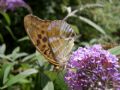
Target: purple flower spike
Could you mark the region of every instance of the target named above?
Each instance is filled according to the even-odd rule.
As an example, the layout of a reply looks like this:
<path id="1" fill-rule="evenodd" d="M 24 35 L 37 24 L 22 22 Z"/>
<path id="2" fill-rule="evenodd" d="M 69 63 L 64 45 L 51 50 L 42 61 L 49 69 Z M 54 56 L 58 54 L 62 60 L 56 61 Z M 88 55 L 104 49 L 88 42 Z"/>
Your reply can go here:
<path id="1" fill-rule="evenodd" d="M 115 56 L 111 54 L 107 51 L 102 49 L 103 48 L 99 45 L 95 45 L 91 47 L 87 47 L 83 48 L 81 47 L 72 54 L 68 63 L 67 64 L 66 69 L 67 71 L 65 75 L 65 81 L 70 89 L 71 90 L 120 90 L 120 73 L 118 69 L 120 69 L 120 66 L 118 64 L 118 58 Z"/>
<path id="2" fill-rule="evenodd" d="M 27 8 L 29 12 L 32 12 L 31 8 L 28 6 L 30 5 L 28 5 L 22 0 L 0 0 L 0 10 L 4 11 L 11 10 L 13 11 L 14 10 L 19 7 L 23 7 Z"/>

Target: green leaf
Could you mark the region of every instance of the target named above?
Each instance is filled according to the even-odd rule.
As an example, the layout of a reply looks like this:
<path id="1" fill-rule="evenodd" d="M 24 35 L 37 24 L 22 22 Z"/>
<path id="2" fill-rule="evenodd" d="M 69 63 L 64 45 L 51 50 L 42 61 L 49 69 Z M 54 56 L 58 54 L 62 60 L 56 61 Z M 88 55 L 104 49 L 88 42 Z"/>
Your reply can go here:
<path id="1" fill-rule="evenodd" d="M 25 83 L 30 83 L 30 81 L 26 79 L 22 79 L 18 82 L 22 84 Z"/>
<path id="2" fill-rule="evenodd" d="M 8 63 L 4 71 L 3 82 L 4 85 L 8 79 L 8 76 L 10 71 L 14 64 L 13 63 L 9 63 L 9 65 Z"/>
<path id="3" fill-rule="evenodd" d="M 29 40 L 29 37 L 27 36 L 24 37 L 18 40 L 20 42 L 27 40 Z"/>
<path id="4" fill-rule="evenodd" d="M 79 34 L 79 30 L 77 26 L 75 25 L 71 25 L 71 26 L 75 32 L 75 33 Z"/>
<path id="5" fill-rule="evenodd" d="M 13 51 L 12 53 L 18 53 L 20 51 L 20 47 L 16 47 Z"/>
<path id="6" fill-rule="evenodd" d="M 14 84 L 19 82 L 23 79 L 31 75 L 32 74 L 38 73 L 37 72 L 37 70 L 33 69 L 29 69 L 15 76 L 10 78 L 5 84 L 2 88 L 2 89 L 5 88 L 6 88 Z"/>
<path id="7" fill-rule="evenodd" d="M 37 74 L 35 87 L 34 90 L 54 90 L 54 87 L 52 82 L 47 75 L 46 75 L 42 72 L 40 70 L 38 74 Z"/>
<path id="8" fill-rule="evenodd" d="M 2 14 L 6 21 L 9 26 L 11 23 L 11 22 L 10 18 L 8 14 L 4 12 L 0 12 Z"/>
<path id="9" fill-rule="evenodd" d="M 42 89 L 45 90 L 54 90 L 54 86 L 52 81 L 48 81 L 44 88 Z"/>
<path id="10" fill-rule="evenodd" d="M 67 87 L 67 86 L 64 80 L 64 76 L 62 72 L 60 72 L 57 76 L 57 78 L 54 83 L 55 89 L 58 90 L 69 90 Z"/>
<path id="11" fill-rule="evenodd" d="M 19 54 L 14 54 L 12 57 L 13 61 L 17 60 L 16 59 L 29 55 L 26 53 L 17 53 Z"/>
<path id="12" fill-rule="evenodd" d="M 10 27 L 6 25 L 5 27 L 8 31 L 14 40 L 16 40 L 16 38 L 13 33 Z"/>
<path id="13" fill-rule="evenodd" d="M 4 72 L 8 64 L 4 64 L 0 67 L 1 71 L 0 74 L 0 78 L 2 78 L 3 80 Z M 2 80 L 1 83 L 3 82 Z"/>
<path id="14" fill-rule="evenodd" d="M 58 72 L 57 74 L 57 72 L 49 71 L 44 71 L 44 72 L 53 82 L 57 77 Z"/>
<path id="15" fill-rule="evenodd" d="M 100 32 L 105 35 L 106 34 L 104 30 L 99 26 L 95 23 L 89 19 L 81 16 L 76 16 L 75 14 L 75 17 L 79 17 L 78 18 L 86 23 L 87 23 L 93 27 Z"/>
<path id="16" fill-rule="evenodd" d="M 42 66 L 46 63 L 44 62 L 48 62 L 47 61 L 43 55 L 37 51 L 36 52 L 36 59 L 38 60 L 38 64 L 41 66 Z"/>
<path id="17" fill-rule="evenodd" d="M 27 56 L 29 54 L 22 52 L 23 53 L 19 53 L 20 49 L 20 47 L 18 47 L 14 49 L 12 53 L 13 54 L 6 55 L 11 58 L 12 61 L 14 61 L 19 58 L 22 57 Z"/>
<path id="18" fill-rule="evenodd" d="M 2 69 L 0 67 L 0 78 L 2 78 L 3 72 L 2 74 Z"/>
<path id="19" fill-rule="evenodd" d="M 4 59 L 13 60 L 8 56 L 6 56 L 2 54 L 0 54 L 0 58 Z"/>
<path id="20" fill-rule="evenodd" d="M 0 54 L 5 54 L 6 46 L 4 43 L 1 47 L 0 45 Z"/>
<path id="21" fill-rule="evenodd" d="M 4 39 L 2 34 L 0 32 L 0 40 L 3 44 L 4 43 Z"/>
<path id="22" fill-rule="evenodd" d="M 27 56 L 22 59 L 22 62 L 24 62 L 33 58 L 34 56 L 35 58 L 35 53 L 32 54 Z"/>
<path id="23" fill-rule="evenodd" d="M 120 55 L 120 46 L 117 46 L 108 50 L 109 52 L 115 55 Z"/>

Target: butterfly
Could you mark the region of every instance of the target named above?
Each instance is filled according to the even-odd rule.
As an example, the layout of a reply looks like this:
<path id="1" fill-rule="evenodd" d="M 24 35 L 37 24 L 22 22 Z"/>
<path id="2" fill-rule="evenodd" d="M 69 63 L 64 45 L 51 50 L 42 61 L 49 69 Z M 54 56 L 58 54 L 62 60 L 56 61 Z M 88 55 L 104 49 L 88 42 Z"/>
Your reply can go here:
<path id="1" fill-rule="evenodd" d="M 24 16 L 24 23 L 25 29 L 29 37 L 36 48 L 48 61 L 56 67 L 61 67 L 65 66 L 65 65 L 67 62 L 71 51 L 74 45 L 74 38 L 76 34 L 74 32 L 70 25 L 68 24 L 63 20 L 52 20 L 54 21 L 47 20 L 43 20 L 39 18 L 38 17 L 31 14 Z"/>

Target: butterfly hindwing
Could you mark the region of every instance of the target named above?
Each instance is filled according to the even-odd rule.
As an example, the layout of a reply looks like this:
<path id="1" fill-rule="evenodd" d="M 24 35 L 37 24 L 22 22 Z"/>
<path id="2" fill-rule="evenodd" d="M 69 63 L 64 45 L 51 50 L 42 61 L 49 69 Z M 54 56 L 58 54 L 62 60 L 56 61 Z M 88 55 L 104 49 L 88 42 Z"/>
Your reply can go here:
<path id="1" fill-rule="evenodd" d="M 28 16 L 25 16 L 24 20 L 25 28 L 31 40 L 39 52 L 43 55 L 44 55 L 45 58 L 51 63 L 55 65 L 57 65 L 59 64 L 55 61 L 53 53 L 51 48 L 50 47 L 48 39 L 47 32 L 48 27 L 51 23 L 51 21 L 47 20 L 42 20 L 35 16 L 31 15 L 26 15 Z"/>
<path id="2" fill-rule="evenodd" d="M 68 25 L 65 21 L 59 20 L 55 21 L 52 21 L 49 27 L 48 28 L 48 39 L 53 52 L 55 57 L 57 61 L 61 64 L 62 61 L 62 63 L 66 62 L 66 59 L 69 59 L 67 58 L 70 53 L 71 50 L 74 44 L 74 37 L 75 33 L 74 33 L 72 28 L 71 28 L 69 24 Z M 53 31 L 57 33 L 53 33 L 51 36 L 51 34 Z"/>

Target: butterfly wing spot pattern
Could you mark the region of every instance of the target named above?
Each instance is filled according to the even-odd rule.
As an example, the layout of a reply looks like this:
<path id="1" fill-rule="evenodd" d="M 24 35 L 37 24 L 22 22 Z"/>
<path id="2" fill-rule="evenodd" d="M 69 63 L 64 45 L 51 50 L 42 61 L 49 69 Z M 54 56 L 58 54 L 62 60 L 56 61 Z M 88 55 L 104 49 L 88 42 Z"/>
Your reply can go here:
<path id="1" fill-rule="evenodd" d="M 54 65 L 59 65 L 54 59 L 53 53 L 52 52 L 50 48 L 49 47 L 48 39 L 47 35 L 46 31 L 47 33 L 46 29 L 47 31 L 48 25 L 49 25 L 51 21 L 47 20 L 47 21 L 42 20 L 35 16 L 31 15 L 27 15 L 26 17 L 25 15 L 24 22 L 25 29 L 28 35 L 36 48 L 50 63 L 54 63 Z"/>
<path id="2" fill-rule="evenodd" d="M 66 56 L 67 57 L 68 57 L 71 50 L 74 44 L 74 36 L 75 34 L 69 24 L 68 25 L 65 21 L 59 20 L 49 21 L 51 20 L 42 20 L 39 18 L 33 15 L 26 15 L 24 19 L 24 23 L 25 29 L 27 33 L 37 50 L 52 64 L 58 67 L 60 66 L 64 66 L 64 62 L 68 61 L 67 60 Z"/>

